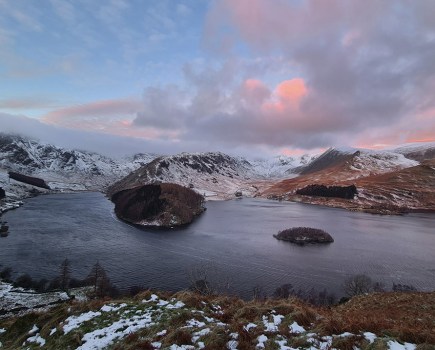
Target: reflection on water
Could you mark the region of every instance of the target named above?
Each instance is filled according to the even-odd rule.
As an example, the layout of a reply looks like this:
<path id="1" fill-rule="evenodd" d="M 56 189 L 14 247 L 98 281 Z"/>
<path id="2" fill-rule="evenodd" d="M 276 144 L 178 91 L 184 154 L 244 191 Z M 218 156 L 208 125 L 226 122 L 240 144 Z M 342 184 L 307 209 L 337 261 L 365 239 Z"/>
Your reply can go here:
<path id="1" fill-rule="evenodd" d="M 297 289 L 324 288 L 340 294 L 343 279 L 354 274 L 365 273 L 375 280 L 382 281 L 388 286 L 394 283 L 411 284 L 422 290 L 435 290 L 435 255 L 433 251 L 435 244 L 435 216 L 430 214 L 415 214 L 404 216 L 380 216 L 309 205 L 253 199 L 207 203 L 208 210 L 190 226 L 182 230 L 141 230 L 121 222 L 113 215 L 113 204 L 100 193 L 80 193 L 42 196 L 28 200 L 24 206 L 3 216 L 10 224 L 10 236 L 0 240 L 0 265 L 13 267 L 16 273 L 29 273 L 33 278 L 55 277 L 62 259 L 67 258 L 71 261 L 74 277 L 83 278 L 97 260 L 105 267 L 112 281 L 123 289 L 134 285 L 171 290 L 185 288 L 189 285 L 191 272 L 203 265 L 211 266 L 209 278 L 230 280 L 231 291 L 249 297 L 254 286 L 260 286 L 269 293 L 282 284 L 290 283 Z M 299 247 L 272 237 L 277 231 L 294 226 L 307 226 L 324 229 L 336 239 L 332 245 Z"/>

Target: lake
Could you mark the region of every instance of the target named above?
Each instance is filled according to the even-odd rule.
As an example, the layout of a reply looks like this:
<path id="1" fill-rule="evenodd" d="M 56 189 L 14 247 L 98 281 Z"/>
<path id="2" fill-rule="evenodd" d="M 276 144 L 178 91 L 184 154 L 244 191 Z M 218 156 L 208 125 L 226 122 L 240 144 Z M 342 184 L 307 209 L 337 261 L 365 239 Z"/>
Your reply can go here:
<path id="1" fill-rule="evenodd" d="M 421 290 L 435 290 L 435 214 L 411 214 L 403 216 L 382 216 L 298 203 L 243 198 L 239 200 L 206 203 L 207 211 L 185 229 L 153 230 L 136 228 L 119 221 L 113 213 L 113 204 L 100 193 L 77 193 L 39 196 L 25 201 L 25 206 L 4 214 L 2 218 L 10 223 L 9 237 L 0 239 L 0 265 L 11 266 L 16 274 L 28 273 L 34 278 L 52 278 L 58 274 L 60 264 L 66 258 L 70 259 L 73 278 L 84 278 L 97 260 L 105 268 L 112 282 L 121 289 L 126 290 L 132 286 L 137 286 L 168 290 L 186 289 L 192 282 L 206 274 L 207 279 L 221 286 L 228 285 L 231 292 L 247 298 L 251 296 L 255 286 L 270 294 L 281 285 L 290 283 L 297 289 L 324 289 L 342 295 L 341 285 L 347 277 L 358 274 L 365 274 L 389 287 L 394 283 L 409 284 Z M 301 246 L 276 240 L 272 235 L 280 230 L 295 226 L 308 226 L 322 229 L 330 233 L 336 241 L 332 244 Z"/>

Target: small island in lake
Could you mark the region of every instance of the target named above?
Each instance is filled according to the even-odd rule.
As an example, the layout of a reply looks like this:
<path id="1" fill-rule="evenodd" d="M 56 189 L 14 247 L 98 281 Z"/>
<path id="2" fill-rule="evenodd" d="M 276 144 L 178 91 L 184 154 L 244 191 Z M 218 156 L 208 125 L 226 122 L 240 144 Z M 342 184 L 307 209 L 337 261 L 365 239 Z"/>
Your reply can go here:
<path id="1" fill-rule="evenodd" d="M 273 235 L 276 239 L 287 241 L 301 245 L 313 243 L 331 243 L 335 241 L 330 234 L 320 229 L 305 227 L 295 227 L 289 229 L 283 230 Z"/>
<path id="2" fill-rule="evenodd" d="M 195 217 L 202 213 L 205 209 L 204 204 L 204 197 L 191 189 L 176 184 L 168 183 L 160 184 L 148 184 L 120 191 L 114 194 L 111 198 L 115 205 L 115 213 L 121 219 L 130 223 L 141 226 L 168 227 L 181 226 L 191 223 Z"/>

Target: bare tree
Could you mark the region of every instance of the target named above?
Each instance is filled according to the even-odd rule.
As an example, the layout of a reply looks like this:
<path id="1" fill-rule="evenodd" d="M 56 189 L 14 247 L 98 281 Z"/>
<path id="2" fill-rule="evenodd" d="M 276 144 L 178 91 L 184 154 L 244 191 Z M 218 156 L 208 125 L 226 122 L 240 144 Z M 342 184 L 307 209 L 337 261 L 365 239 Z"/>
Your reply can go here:
<path id="1" fill-rule="evenodd" d="M 261 285 L 255 285 L 252 290 L 252 296 L 253 300 L 266 300 L 267 298 L 267 294 L 264 289 Z"/>
<path id="2" fill-rule="evenodd" d="M 230 279 L 221 273 L 219 273 L 217 268 L 212 264 L 203 264 L 198 266 L 192 267 L 188 272 L 188 276 L 190 284 L 189 289 L 200 294 L 205 295 L 210 295 L 218 293 L 223 294 L 229 294 L 230 284 Z"/>
<path id="3" fill-rule="evenodd" d="M 347 296 L 351 297 L 354 296 L 372 292 L 374 287 L 374 285 L 370 277 L 364 274 L 360 274 L 351 277 L 345 280 L 343 284 L 343 288 Z"/>
<path id="4" fill-rule="evenodd" d="M 68 291 L 71 277 L 70 263 L 68 259 L 64 259 L 60 266 L 59 283 L 59 287 L 64 291 Z"/>
<path id="5" fill-rule="evenodd" d="M 104 296 L 109 290 L 111 285 L 105 270 L 100 264 L 98 260 L 92 268 L 86 280 L 92 285 L 95 296 L 100 297 Z"/>

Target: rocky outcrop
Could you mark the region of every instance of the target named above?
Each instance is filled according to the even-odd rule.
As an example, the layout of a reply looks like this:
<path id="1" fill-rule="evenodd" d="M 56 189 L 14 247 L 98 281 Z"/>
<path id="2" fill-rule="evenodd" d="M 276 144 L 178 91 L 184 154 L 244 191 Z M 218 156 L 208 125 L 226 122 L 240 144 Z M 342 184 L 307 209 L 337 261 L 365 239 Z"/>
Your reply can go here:
<path id="1" fill-rule="evenodd" d="M 6 197 L 6 195 L 5 191 L 1 186 L 0 189 L 0 199 L 2 199 Z"/>
<path id="2" fill-rule="evenodd" d="M 142 226 L 169 227 L 181 226 L 191 223 L 195 217 L 202 213 L 205 209 L 203 205 L 204 201 L 204 197 L 190 189 L 176 184 L 165 183 L 161 184 L 148 184 L 120 191 L 112 195 L 111 199 L 115 204 L 115 212 L 118 217 L 123 220 L 130 223 Z"/>
<path id="3" fill-rule="evenodd" d="M 278 232 L 278 234 L 274 235 L 275 238 L 297 244 L 302 245 L 313 243 L 330 243 L 334 242 L 334 241 L 330 234 L 322 230 L 314 228 L 304 227 L 293 227 L 295 228 L 288 229 Z"/>

